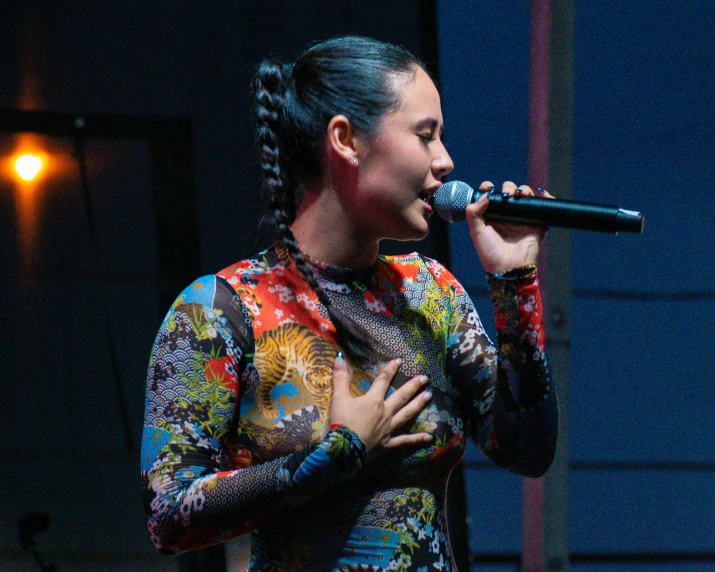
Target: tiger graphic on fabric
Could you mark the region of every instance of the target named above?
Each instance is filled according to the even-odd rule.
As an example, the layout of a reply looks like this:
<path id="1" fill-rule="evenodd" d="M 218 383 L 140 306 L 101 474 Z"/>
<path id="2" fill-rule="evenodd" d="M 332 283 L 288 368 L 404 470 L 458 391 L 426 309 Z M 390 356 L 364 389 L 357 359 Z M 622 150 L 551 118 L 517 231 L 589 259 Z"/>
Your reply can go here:
<path id="1" fill-rule="evenodd" d="M 260 380 L 256 392 L 256 403 L 261 413 L 267 418 L 276 419 L 280 414 L 271 397 L 271 392 L 277 385 L 287 382 L 292 382 L 298 386 L 303 385 L 309 394 L 315 397 L 315 405 L 319 408 L 322 419 L 326 418 L 332 391 L 332 372 L 333 362 L 339 347 L 335 344 L 317 335 L 304 325 L 294 322 L 286 322 L 271 330 L 266 331 L 256 340 L 254 364 Z"/>

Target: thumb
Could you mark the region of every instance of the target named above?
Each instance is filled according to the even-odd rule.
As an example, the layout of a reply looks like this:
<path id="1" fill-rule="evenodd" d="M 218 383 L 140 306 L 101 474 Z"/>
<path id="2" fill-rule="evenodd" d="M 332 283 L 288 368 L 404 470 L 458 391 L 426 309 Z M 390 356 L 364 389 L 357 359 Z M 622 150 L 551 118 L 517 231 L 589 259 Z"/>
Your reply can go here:
<path id="1" fill-rule="evenodd" d="M 485 225 L 483 218 L 483 216 L 489 205 L 489 198 L 487 193 L 483 193 L 477 201 L 467 206 L 466 211 L 466 217 L 468 221 L 470 229 L 474 231 L 478 230 L 480 231 Z"/>
<path id="2" fill-rule="evenodd" d="M 336 355 L 333 366 L 333 394 L 349 394 L 349 387 L 350 375 L 342 351 L 339 351 Z"/>

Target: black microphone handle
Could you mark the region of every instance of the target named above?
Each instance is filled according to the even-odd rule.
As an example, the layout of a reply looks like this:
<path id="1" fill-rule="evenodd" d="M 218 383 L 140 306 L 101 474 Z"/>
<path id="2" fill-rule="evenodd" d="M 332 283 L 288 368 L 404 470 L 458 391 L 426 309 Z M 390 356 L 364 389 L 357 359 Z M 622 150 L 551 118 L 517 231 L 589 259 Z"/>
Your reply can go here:
<path id="1" fill-rule="evenodd" d="M 489 206 L 484 216 L 486 222 L 502 222 L 544 227 L 553 227 L 610 233 L 627 232 L 643 233 L 644 218 L 641 214 L 614 206 L 582 202 L 536 197 L 503 197 L 500 193 L 489 197 Z M 475 194 L 477 200 L 480 196 Z"/>
<path id="2" fill-rule="evenodd" d="M 567 200 L 515 195 L 504 198 L 500 193 L 493 193 L 489 198 L 489 205 L 484 215 L 485 222 L 499 222 L 542 227 L 554 227 L 610 233 L 627 232 L 643 233 L 644 218 L 641 213 L 613 206 Z M 460 192 L 466 187 L 472 193 L 457 200 L 446 193 L 435 199 L 437 213 L 448 221 L 453 222 L 464 219 L 466 204 L 476 202 L 484 191 L 473 191 L 467 184 L 456 182 L 462 186 Z M 451 182 L 443 185 L 444 190 L 456 183 Z M 442 208 L 446 203 L 448 208 Z"/>

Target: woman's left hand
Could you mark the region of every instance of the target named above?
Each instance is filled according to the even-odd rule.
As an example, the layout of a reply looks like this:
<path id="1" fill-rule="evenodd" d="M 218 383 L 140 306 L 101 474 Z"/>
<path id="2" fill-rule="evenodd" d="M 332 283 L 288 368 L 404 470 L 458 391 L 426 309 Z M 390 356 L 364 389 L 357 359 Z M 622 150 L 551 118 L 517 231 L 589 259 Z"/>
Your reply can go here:
<path id="1" fill-rule="evenodd" d="M 466 208 L 466 219 L 468 223 L 471 238 L 484 269 L 491 274 L 500 274 L 519 267 L 536 263 L 540 244 L 547 229 L 506 223 L 485 223 L 483 215 L 489 204 L 488 192 L 484 193 L 477 201 Z M 524 184 L 518 187 L 515 183 L 508 181 L 502 184 L 502 192 L 510 196 L 534 196 L 533 190 Z M 485 180 L 479 187 L 479 191 L 488 191 L 495 186 L 490 182 Z M 540 196 L 554 198 L 548 192 L 543 191 Z"/>

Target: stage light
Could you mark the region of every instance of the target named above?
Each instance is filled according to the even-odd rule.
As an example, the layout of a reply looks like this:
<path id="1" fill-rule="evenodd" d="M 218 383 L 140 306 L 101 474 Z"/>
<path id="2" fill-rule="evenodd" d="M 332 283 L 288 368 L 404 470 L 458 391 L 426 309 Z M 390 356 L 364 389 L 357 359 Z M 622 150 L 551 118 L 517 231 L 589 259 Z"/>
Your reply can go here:
<path id="1" fill-rule="evenodd" d="M 15 160 L 14 167 L 16 172 L 20 178 L 26 181 L 31 181 L 35 179 L 42 169 L 44 165 L 44 161 L 40 156 L 32 154 L 23 154 Z"/>

